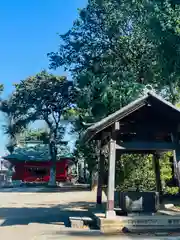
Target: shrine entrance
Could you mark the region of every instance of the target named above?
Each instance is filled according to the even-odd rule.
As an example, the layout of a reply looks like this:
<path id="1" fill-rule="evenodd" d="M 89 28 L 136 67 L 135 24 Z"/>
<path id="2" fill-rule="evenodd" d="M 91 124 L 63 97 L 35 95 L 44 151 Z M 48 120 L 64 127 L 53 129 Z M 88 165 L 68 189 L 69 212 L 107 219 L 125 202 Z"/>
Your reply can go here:
<path id="1" fill-rule="evenodd" d="M 148 92 L 147 94 L 100 121 L 89 127 L 84 135 L 83 140 L 87 142 L 93 140 L 97 140 L 100 144 L 99 173 L 97 195 L 97 203 L 101 205 L 102 197 L 102 190 L 105 153 L 108 154 L 109 163 L 108 168 L 108 188 L 107 195 L 106 218 L 114 218 L 116 215 L 114 208 L 115 175 L 115 168 L 116 158 L 120 157 L 121 154 L 128 153 L 153 154 L 156 177 L 156 190 L 161 194 L 162 191 L 160 175 L 159 158 L 159 153 L 167 151 L 173 151 L 174 161 L 174 170 L 178 181 L 180 184 L 179 171 L 180 150 L 179 137 L 180 111 L 171 104 L 152 92 Z"/>

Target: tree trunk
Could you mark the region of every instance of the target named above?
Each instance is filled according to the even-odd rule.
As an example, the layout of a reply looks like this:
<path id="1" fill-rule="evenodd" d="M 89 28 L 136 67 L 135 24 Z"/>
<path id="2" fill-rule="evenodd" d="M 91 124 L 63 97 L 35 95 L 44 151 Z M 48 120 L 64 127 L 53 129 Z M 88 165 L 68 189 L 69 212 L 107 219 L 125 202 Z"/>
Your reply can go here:
<path id="1" fill-rule="evenodd" d="M 52 187 L 57 186 L 56 181 L 56 163 L 57 153 L 55 144 L 51 143 L 49 144 L 51 159 L 50 173 L 50 177 L 48 185 Z"/>
<path id="2" fill-rule="evenodd" d="M 84 167 L 83 172 L 84 178 L 84 182 L 87 183 L 87 174 L 86 163 L 84 159 L 83 164 Z"/>
<path id="3" fill-rule="evenodd" d="M 56 186 L 56 167 L 52 165 L 50 168 L 50 177 L 48 185 L 54 187 L 52 186 Z"/>
<path id="4" fill-rule="evenodd" d="M 88 181 L 89 179 L 90 189 L 92 190 L 93 185 L 92 181 L 93 179 L 92 175 L 93 177 L 93 172 L 91 171 L 89 171 L 89 177 Z"/>

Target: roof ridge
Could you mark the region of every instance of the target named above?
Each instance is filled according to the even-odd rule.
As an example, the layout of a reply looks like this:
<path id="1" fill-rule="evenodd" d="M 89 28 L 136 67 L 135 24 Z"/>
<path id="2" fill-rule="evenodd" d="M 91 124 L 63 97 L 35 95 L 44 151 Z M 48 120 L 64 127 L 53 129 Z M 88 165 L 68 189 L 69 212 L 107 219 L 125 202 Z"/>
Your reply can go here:
<path id="1" fill-rule="evenodd" d="M 96 134 L 109 126 L 114 122 L 118 120 L 119 117 L 119 120 L 126 116 L 126 115 L 131 113 L 141 107 L 145 105 L 145 100 L 149 97 L 151 96 L 162 103 L 167 106 L 179 113 L 180 113 L 180 109 L 179 109 L 171 103 L 166 100 L 162 97 L 155 93 L 154 91 L 150 90 L 149 90 L 142 96 L 131 102 L 130 103 L 111 114 L 97 122 L 92 125 L 88 128 L 86 130 L 83 137 L 84 141 L 92 139 Z"/>

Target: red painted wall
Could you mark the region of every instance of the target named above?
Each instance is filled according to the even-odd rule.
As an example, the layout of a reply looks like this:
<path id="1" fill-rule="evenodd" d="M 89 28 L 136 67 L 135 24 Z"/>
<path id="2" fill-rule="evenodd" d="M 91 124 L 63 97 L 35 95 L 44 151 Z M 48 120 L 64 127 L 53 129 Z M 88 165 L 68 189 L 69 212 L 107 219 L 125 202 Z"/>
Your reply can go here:
<path id="1" fill-rule="evenodd" d="M 15 172 L 13 173 L 12 180 L 21 180 L 27 182 L 32 182 L 36 181 L 47 182 L 49 181 L 50 174 L 50 170 L 51 162 L 38 162 L 34 161 L 18 162 L 17 161 L 15 162 L 13 161 Z M 62 182 L 63 181 L 67 181 L 68 178 L 70 178 L 70 176 L 68 176 L 68 159 L 63 159 L 65 160 L 58 161 L 56 164 L 56 181 Z M 37 167 L 44 168 L 46 169 L 46 174 L 44 174 L 39 177 L 31 171 L 28 169 L 31 168 L 33 169 Z"/>

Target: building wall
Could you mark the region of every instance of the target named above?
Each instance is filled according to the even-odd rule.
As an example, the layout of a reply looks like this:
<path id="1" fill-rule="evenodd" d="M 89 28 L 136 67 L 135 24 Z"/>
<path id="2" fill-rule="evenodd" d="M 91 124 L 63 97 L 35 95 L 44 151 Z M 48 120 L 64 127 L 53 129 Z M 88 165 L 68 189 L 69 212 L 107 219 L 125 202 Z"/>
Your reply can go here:
<path id="1" fill-rule="evenodd" d="M 12 180 L 19 180 L 29 182 L 40 181 L 44 182 L 48 182 L 50 177 L 50 170 L 51 162 L 47 161 L 48 162 L 36 162 L 30 161 L 24 162 L 21 161 L 14 163 L 14 168 L 15 170 L 12 177 Z M 56 180 L 60 182 L 65 181 L 67 181 L 68 177 L 68 160 L 66 159 L 63 160 L 56 163 Z M 42 173 L 43 171 L 46 173 L 43 173 L 39 174 L 40 170 Z"/>

